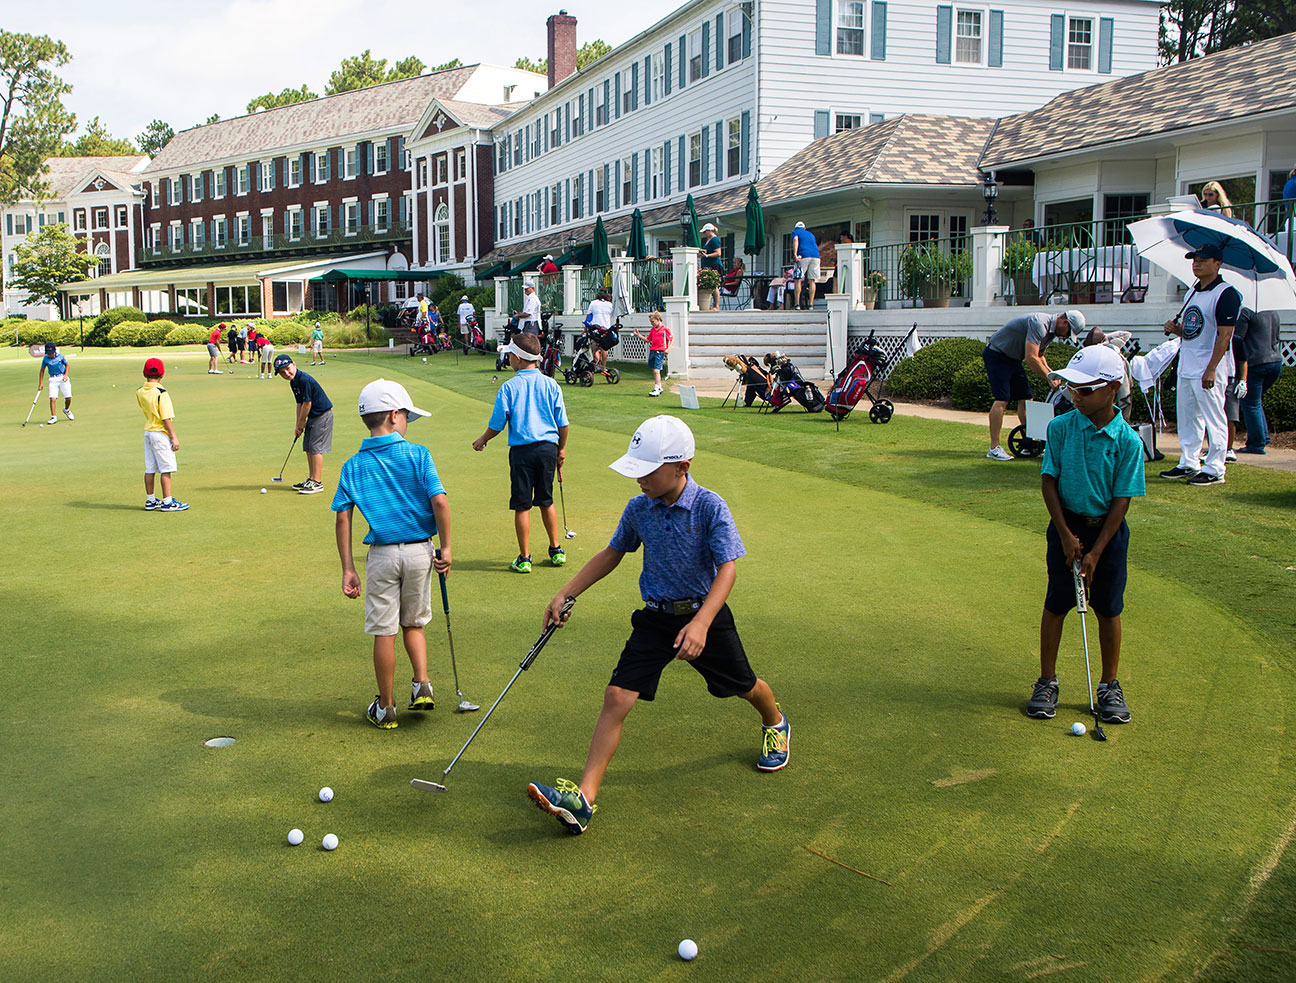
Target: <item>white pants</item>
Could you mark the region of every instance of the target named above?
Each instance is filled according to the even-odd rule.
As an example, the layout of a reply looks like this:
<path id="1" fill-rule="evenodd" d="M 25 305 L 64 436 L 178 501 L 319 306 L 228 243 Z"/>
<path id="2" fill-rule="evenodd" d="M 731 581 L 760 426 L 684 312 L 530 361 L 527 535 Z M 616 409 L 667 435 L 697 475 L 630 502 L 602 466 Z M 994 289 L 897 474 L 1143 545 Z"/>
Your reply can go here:
<path id="1" fill-rule="evenodd" d="M 54 399 L 61 395 L 65 398 L 71 398 L 72 394 L 70 381 L 66 375 L 48 376 L 48 393 L 50 399 Z"/>
<path id="2" fill-rule="evenodd" d="M 1181 446 L 1180 468 L 1198 470 L 1204 431 L 1209 447 L 1202 470 L 1211 475 L 1223 477 L 1226 469 L 1225 458 L 1227 439 L 1227 422 L 1225 412 L 1225 380 L 1218 376 L 1214 386 L 1208 390 L 1201 388 L 1201 378 L 1178 378 L 1176 407 L 1178 434 Z"/>

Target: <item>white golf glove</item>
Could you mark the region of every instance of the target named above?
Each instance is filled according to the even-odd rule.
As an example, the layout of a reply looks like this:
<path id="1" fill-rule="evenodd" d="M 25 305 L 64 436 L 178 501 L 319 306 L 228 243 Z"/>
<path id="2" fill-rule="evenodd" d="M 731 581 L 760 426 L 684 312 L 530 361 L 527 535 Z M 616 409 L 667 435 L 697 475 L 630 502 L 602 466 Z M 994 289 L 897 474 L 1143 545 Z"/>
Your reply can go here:
<path id="1" fill-rule="evenodd" d="M 1242 399 L 1246 397 L 1248 390 L 1247 384 L 1245 380 L 1238 380 L 1234 387 L 1234 394 L 1238 399 Z"/>

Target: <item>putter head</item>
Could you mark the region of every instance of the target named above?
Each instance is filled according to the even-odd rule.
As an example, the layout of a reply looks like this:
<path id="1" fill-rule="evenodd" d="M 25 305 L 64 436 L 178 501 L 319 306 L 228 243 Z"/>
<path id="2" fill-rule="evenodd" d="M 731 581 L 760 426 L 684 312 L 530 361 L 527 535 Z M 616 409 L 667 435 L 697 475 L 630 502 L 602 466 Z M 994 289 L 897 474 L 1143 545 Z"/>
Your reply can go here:
<path id="1" fill-rule="evenodd" d="M 275 483 L 279 483 L 283 481 L 283 477 L 272 477 L 270 480 Z"/>
<path id="2" fill-rule="evenodd" d="M 411 786 L 417 789 L 427 790 L 444 793 L 448 791 L 446 787 L 442 784 L 430 781 L 418 779 L 412 779 L 410 782 Z"/>
<path id="3" fill-rule="evenodd" d="M 568 528 L 565 533 L 565 538 L 571 539 L 576 537 L 576 533 Z"/>
<path id="4" fill-rule="evenodd" d="M 1107 741 L 1107 736 L 1100 725 L 1095 720 L 1095 724 L 1091 731 L 1094 741 Z"/>
<path id="5" fill-rule="evenodd" d="M 480 710 L 480 706 L 468 701 L 461 696 L 456 711 L 461 713 L 472 712 Z"/>

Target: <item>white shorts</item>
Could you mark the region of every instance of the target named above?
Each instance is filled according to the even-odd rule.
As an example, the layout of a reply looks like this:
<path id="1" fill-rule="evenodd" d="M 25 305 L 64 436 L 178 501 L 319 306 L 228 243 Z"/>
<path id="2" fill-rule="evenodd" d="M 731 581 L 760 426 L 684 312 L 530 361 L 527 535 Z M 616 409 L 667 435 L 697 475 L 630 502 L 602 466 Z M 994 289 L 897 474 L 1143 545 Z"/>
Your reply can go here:
<path id="1" fill-rule="evenodd" d="M 149 431 L 145 433 L 145 474 L 169 474 L 176 473 L 178 469 L 176 455 L 171 446 L 171 439 L 168 434 Z"/>
<path id="2" fill-rule="evenodd" d="M 435 547 L 430 539 L 421 542 L 370 546 L 366 560 L 365 633 L 374 636 L 395 635 L 401 627 L 422 627 L 430 621 L 432 614 L 430 584 Z"/>
<path id="3" fill-rule="evenodd" d="M 311 353 L 318 354 L 322 353 L 322 341 L 318 340 L 312 340 L 311 345 Z"/>
<path id="4" fill-rule="evenodd" d="M 272 344 L 268 344 L 260 348 L 260 360 L 264 363 L 270 363 L 273 361 L 274 353 L 274 347 Z"/>
<path id="5" fill-rule="evenodd" d="M 53 399 L 61 395 L 63 398 L 71 398 L 72 394 L 70 381 L 66 375 L 61 375 L 57 376 L 50 376 L 48 380 L 48 390 L 49 398 Z"/>

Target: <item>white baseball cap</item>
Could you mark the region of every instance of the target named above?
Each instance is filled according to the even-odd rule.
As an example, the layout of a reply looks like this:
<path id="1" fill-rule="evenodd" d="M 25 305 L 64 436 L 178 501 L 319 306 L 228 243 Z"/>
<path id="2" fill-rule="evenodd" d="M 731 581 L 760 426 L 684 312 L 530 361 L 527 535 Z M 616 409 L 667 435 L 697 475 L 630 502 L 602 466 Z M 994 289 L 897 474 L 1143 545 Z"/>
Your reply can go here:
<path id="1" fill-rule="evenodd" d="M 638 478 L 645 476 L 664 464 L 691 460 L 695 451 L 694 437 L 687 425 L 680 419 L 667 415 L 660 415 L 643 422 L 631 439 L 626 454 L 608 466 L 626 477 Z"/>
<path id="2" fill-rule="evenodd" d="M 379 379 L 365 386 L 359 394 L 358 407 L 360 415 L 369 413 L 400 409 L 406 410 L 410 420 L 430 416 L 428 412 L 414 406 L 412 400 L 404 386 L 397 382 Z"/>
<path id="3" fill-rule="evenodd" d="M 1066 367 L 1049 373 L 1049 378 L 1079 384 L 1098 382 L 1123 381 L 1125 368 L 1123 357 L 1112 348 L 1106 345 L 1095 345 L 1081 350 L 1074 355 Z"/>
<path id="4" fill-rule="evenodd" d="M 707 223 L 702 226 L 701 231 L 706 231 L 708 230 L 715 231 L 717 230 L 715 225 L 711 223 Z"/>
<path id="5" fill-rule="evenodd" d="M 798 221 L 793 228 L 798 229 L 802 229 L 806 228 L 804 221 Z"/>
<path id="6" fill-rule="evenodd" d="M 528 352 L 517 345 L 511 341 L 500 347 L 499 351 L 506 354 L 513 354 L 523 361 L 535 362 L 539 362 L 542 358 L 541 354 L 535 354 Z"/>
<path id="7" fill-rule="evenodd" d="M 461 298 L 461 302 L 465 301 L 469 300 L 468 299 L 467 295 L 462 295 Z"/>

